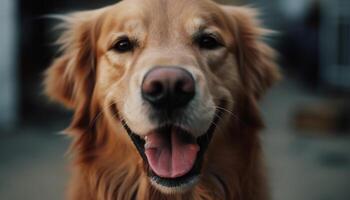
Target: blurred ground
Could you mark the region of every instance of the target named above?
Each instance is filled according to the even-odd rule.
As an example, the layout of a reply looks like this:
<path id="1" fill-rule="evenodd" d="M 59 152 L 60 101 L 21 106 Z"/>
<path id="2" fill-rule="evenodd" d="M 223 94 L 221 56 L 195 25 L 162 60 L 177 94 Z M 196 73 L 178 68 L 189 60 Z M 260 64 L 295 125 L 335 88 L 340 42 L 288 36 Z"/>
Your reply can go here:
<path id="1" fill-rule="evenodd" d="M 9 136 L 0 136 L 0 200 L 60 200 L 64 199 L 64 195 L 65 187 L 69 173 L 67 161 L 65 157 L 65 152 L 68 147 L 69 141 L 66 137 L 56 134 L 56 132 L 49 128 L 50 131 L 44 130 L 37 128 L 29 128 Z"/>
<path id="2" fill-rule="evenodd" d="M 274 200 L 350 200 L 350 136 L 327 137 L 323 136 L 317 137 L 313 134 L 308 135 L 292 128 L 290 123 L 294 110 L 303 103 L 316 103 L 322 100 L 323 96 L 312 95 L 310 91 L 303 91 L 292 81 L 284 81 L 270 91 L 261 103 L 264 117 L 268 128 L 264 132 L 262 136 L 270 178 L 271 187 Z M 69 172 L 67 165 L 67 159 L 64 155 L 69 143 L 69 139 L 54 133 L 65 127 L 60 124 L 60 128 L 52 127 L 44 130 L 37 128 L 29 127 L 17 133 L 0 136 L 0 200 L 56 200 L 63 199 L 66 184 Z"/>
<path id="3" fill-rule="evenodd" d="M 323 136 L 326 135 L 336 135 L 329 133 L 318 133 L 304 132 L 293 129 L 291 124 L 294 113 L 301 105 L 311 105 L 324 101 L 327 97 L 314 94 L 312 92 L 303 90 L 294 81 L 285 81 L 271 90 L 263 100 L 261 105 L 267 128 L 262 136 L 267 163 L 274 200 L 350 200 L 350 137 L 340 133 L 336 136 Z"/>

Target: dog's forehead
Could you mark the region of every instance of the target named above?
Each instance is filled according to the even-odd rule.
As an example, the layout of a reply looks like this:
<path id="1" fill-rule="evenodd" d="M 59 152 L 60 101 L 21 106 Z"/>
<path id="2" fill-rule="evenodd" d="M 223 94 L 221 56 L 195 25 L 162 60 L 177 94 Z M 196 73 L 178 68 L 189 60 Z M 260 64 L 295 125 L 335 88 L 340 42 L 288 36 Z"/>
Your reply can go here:
<path id="1" fill-rule="evenodd" d="M 129 0 L 125 0 L 117 4 L 115 11 L 115 21 L 119 24 L 118 28 L 124 30 L 140 31 L 143 29 L 154 29 L 153 33 L 165 31 L 168 29 L 174 30 L 174 26 L 181 26 L 185 28 L 187 32 L 194 32 L 195 30 L 213 23 L 220 25 L 218 22 L 222 21 L 222 12 L 215 3 L 205 0 Z"/>

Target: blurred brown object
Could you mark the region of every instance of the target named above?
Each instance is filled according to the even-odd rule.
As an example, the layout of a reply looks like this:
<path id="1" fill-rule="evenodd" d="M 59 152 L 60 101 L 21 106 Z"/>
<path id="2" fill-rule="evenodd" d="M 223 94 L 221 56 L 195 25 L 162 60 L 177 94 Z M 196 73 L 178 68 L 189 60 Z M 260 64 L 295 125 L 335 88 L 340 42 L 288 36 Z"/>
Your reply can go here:
<path id="1" fill-rule="evenodd" d="M 317 134 L 324 135 L 346 134 L 350 134 L 350 106 L 346 102 L 333 102 L 321 103 L 309 105 L 304 105 L 299 108 L 296 112 L 295 117 L 294 115 L 293 121 L 295 128 L 302 130 L 312 131 L 316 131 Z"/>

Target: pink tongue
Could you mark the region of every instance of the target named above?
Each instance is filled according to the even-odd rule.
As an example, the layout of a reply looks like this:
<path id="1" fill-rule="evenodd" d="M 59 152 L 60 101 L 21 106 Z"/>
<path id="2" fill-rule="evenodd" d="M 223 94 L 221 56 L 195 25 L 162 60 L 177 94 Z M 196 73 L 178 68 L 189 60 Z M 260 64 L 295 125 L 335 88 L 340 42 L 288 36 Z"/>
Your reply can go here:
<path id="1" fill-rule="evenodd" d="M 183 176 L 191 170 L 195 162 L 197 154 L 199 150 L 199 146 L 197 144 L 187 143 L 183 142 L 176 131 L 172 128 L 170 142 L 166 141 L 165 137 L 163 137 L 158 133 L 153 133 L 147 136 L 147 140 L 145 146 L 145 153 L 147 157 L 150 166 L 155 173 L 159 176 L 165 178 L 174 178 Z"/>

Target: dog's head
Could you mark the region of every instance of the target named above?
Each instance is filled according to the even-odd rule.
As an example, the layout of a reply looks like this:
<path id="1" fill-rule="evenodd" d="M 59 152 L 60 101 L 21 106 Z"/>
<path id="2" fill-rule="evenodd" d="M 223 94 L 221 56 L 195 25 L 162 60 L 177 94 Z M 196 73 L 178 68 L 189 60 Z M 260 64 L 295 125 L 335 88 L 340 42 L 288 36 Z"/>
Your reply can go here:
<path id="1" fill-rule="evenodd" d="M 273 51 L 261 41 L 261 37 L 265 32 L 254 19 L 255 11 L 244 7 L 223 6 L 207 0 L 125 0 L 115 5 L 97 10 L 75 13 L 66 17 L 64 25 L 65 31 L 59 42 L 62 47 L 62 54 L 48 70 L 46 78 L 46 91 L 50 96 L 76 111 L 72 127 L 76 129 L 90 129 L 96 121 L 97 115 L 105 115 L 111 127 L 123 127 L 125 131 L 120 132 L 116 131 L 112 134 L 129 135 L 130 145 L 134 144 L 147 167 L 145 168 L 152 184 L 163 192 L 182 192 L 195 185 L 201 172 L 203 160 L 211 139 L 220 131 L 216 126 L 224 127 L 225 115 L 234 115 L 234 109 L 240 95 L 244 94 L 246 101 L 255 101 L 271 85 L 278 75 L 273 62 Z"/>

